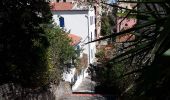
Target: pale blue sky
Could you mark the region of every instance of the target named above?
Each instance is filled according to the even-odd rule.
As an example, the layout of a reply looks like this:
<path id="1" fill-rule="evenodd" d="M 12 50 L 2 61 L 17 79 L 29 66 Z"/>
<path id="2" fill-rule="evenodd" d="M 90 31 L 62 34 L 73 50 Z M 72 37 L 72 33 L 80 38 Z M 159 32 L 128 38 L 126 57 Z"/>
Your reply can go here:
<path id="1" fill-rule="evenodd" d="M 115 3 L 115 0 L 108 0 L 108 3 Z"/>

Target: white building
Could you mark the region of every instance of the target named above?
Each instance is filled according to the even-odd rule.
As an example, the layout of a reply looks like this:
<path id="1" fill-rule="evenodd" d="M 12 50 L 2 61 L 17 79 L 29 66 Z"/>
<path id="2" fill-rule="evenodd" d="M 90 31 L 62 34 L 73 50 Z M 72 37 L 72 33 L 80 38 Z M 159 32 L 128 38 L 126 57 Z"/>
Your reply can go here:
<path id="1" fill-rule="evenodd" d="M 88 63 L 87 65 L 94 62 L 95 60 L 96 47 L 95 43 L 96 42 L 85 45 L 83 44 L 86 43 L 95 39 L 95 13 L 94 8 L 87 6 L 79 6 L 74 4 L 70 2 L 61 2 L 59 3 L 53 2 L 51 3 L 52 7 L 52 11 L 54 22 L 62 28 L 63 28 L 67 31 L 71 33 L 81 37 L 82 39 L 80 43 L 80 47 L 82 50 L 80 58 L 83 54 L 87 54 L 88 58 Z"/>

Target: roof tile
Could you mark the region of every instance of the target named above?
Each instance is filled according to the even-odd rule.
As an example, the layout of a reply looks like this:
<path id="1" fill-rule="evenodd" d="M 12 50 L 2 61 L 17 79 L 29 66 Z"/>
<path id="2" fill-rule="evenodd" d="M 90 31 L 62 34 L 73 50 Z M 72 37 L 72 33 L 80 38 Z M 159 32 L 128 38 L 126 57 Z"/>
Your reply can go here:
<path id="1" fill-rule="evenodd" d="M 80 43 L 81 39 L 82 38 L 74 34 L 68 34 L 68 37 L 72 39 L 72 42 L 70 43 L 73 47 L 74 46 Z"/>
<path id="2" fill-rule="evenodd" d="M 63 10 L 72 10 L 73 6 L 74 5 L 70 2 L 51 2 L 50 4 L 52 8 L 51 9 L 52 11 Z"/>

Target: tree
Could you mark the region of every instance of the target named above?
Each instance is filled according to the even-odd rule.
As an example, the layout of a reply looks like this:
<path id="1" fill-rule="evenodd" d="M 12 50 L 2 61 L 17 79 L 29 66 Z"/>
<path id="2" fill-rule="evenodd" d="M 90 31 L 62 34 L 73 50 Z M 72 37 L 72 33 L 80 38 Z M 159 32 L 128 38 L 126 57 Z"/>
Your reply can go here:
<path id="1" fill-rule="evenodd" d="M 44 76 L 47 74 L 45 74 L 47 67 L 47 57 L 46 59 L 47 53 L 46 54 L 48 46 L 49 48 L 49 43 L 46 36 L 45 37 L 45 32 L 43 28 L 40 26 L 43 24 L 48 24 L 52 23 L 50 22 L 52 17 L 50 11 L 50 6 L 49 8 L 48 3 L 43 0 L 31 1 L 33 0 L 1 0 L 0 3 L 0 11 L 1 15 L 0 19 L 0 37 L 1 43 L 0 41 L 1 49 L 0 48 L 1 59 L 0 76 L 1 84 L 8 82 L 20 83 L 25 86 L 36 86 L 44 84 L 46 80 Z"/>
<path id="2" fill-rule="evenodd" d="M 107 16 L 107 14 L 103 14 L 101 20 L 101 35 L 105 36 L 111 34 L 112 34 L 113 27 L 115 22 L 114 21 L 112 17 L 114 16 L 112 14 L 108 14 Z"/>
<path id="3" fill-rule="evenodd" d="M 61 75 L 63 71 L 63 68 L 68 66 L 65 65 L 70 62 L 75 56 L 76 51 L 75 51 L 73 46 L 70 45 L 70 44 L 72 40 L 68 37 L 68 33 L 67 33 L 59 27 L 57 26 L 56 26 L 49 28 L 47 27 L 46 31 L 48 39 L 48 40 L 50 43 L 50 47 L 48 49 L 48 55 L 47 59 L 48 57 L 49 71 L 50 77 L 49 77 L 51 81 L 53 81 L 57 82 L 61 79 Z"/>
<path id="4" fill-rule="evenodd" d="M 50 9 L 49 3 L 44 0 L 1 0 L 0 3 L 0 83 L 2 84 L 10 82 L 20 84 L 25 87 L 29 87 L 34 88 L 43 86 L 48 84 L 52 81 L 53 77 L 60 77 L 60 72 L 59 65 L 70 58 L 71 58 L 72 49 L 69 45 L 69 40 L 66 35 L 62 30 L 58 28 L 54 28 L 52 25 L 52 15 Z M 65 44 L 62 46 L 63 42 Z M 58 81 L 59 78 L 55 80 Z"/>

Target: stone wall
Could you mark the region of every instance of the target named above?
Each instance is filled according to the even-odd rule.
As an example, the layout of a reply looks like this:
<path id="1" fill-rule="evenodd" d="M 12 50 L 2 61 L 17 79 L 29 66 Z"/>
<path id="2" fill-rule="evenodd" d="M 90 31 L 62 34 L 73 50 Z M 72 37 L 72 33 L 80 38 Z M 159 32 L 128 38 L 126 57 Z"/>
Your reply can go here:
<path id="1" fill-rule="evenodd" d="M 68 94 L 71 93 L 71 89 L 69 83 L 64 82 L 60 82 L 58 86 L 56 85 L 50 85 L 49 87 L 45 88 L 34 89 L 24 88 L 19 85 L 16 85 L 12 83 L 8 84 L 1 85 L 0 88 L 0 100 L 59 100 L 64 94 Z"/>

